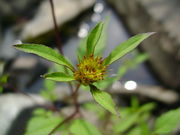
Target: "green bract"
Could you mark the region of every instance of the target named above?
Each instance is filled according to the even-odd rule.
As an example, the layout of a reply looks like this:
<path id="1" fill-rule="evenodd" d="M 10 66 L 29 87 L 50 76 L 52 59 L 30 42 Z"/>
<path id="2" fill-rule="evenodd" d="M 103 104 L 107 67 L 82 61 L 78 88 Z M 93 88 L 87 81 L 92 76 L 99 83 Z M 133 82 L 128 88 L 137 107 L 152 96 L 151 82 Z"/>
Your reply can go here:
<path id="1" fill-rule="evenodd" d="M 15 45 L 15 48 L 25 52 L 32 53 L 42 57 L 57 64 L 62 65 L 69 69 L 74 73 L 72 75 L 68 74 L 61 71 L 44 75 L 43 76 L 44 78 L 49 79 L 54 81 L 58 81 L 67 82 L 76 80 L 77 81 L 81 84 L 88 85 L 90 86 L 90 90 L 92 95 L 96 101 L 98 103 L 113 114 L 117 114 L 116 110 L 115 109 L 115 105 L 110 95 L 107 93 L 98 89 L 94 84 L 95 83 L 99 81 L 101 81 L 105 79 L 107 75 L 106 76 L 107 71 L 107 67 L 114 62 L 119 59 L 139 45 L 143 40 L 147 38 L 151 35 L 155 33 L 152 33 L 154 32 L 148 33 L 139 34 L 133 37 L 119 45 L 110 53 L 108 57 L 103 59 L 100 55 L 95 53 L 103 51 L 102 47 L 104 42 L 104 38 L 103 33 L 105 31 L 104 27 L 106 26 L 103 22 L 99 22 L 96 26 L 89 34 L 84 43 L 86 43 L 84 47 L 86 49 L 80 48 L 78 49 L 83 52 L 79 54 L 79 64 L 75 67 L 62 55 L 56 51 L 46 46 L 37 44 L 21 44 Z M 96 46 L 99 45 L 99 47 L 97 47 L 97 52 L 96 50 Z M 82 125 L 77 125 L 80 126 Z"/>

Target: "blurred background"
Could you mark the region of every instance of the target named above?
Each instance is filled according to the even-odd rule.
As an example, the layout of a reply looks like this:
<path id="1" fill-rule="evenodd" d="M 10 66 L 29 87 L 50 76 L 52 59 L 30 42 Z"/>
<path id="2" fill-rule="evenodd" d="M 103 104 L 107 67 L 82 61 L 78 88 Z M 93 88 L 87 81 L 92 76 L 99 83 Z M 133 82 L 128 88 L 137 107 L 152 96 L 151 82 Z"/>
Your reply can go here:
<path id="1" fill-rule="evenodd" d="M 152 32 L 156 32 L 156 34 L 146 40 L 134 51 L 127 55 L 111 66 L 109 71 L 113 77 L 120 68 L 124 68 L 124 64 L 128 61 L 134 64 L 125 68 L 125 71 L 121 71 L 123 75 L 120 80 L 109 86 L 109 90 L 112 94 L 119 95 L 115 97 L 120 106 L 128 106 L 132 96 L 136 96 L 141 105 L 148 102 L 155 102 L 157 106 L 152 113 L 155 116 L 171 109 L 177 108 L 180 104 L 179 100 L 180 86 L 180 30 L 179 26 L 180 22 L 180 0 L 54 0 L 55 12 L 60 35 L 59 35 L 64 54 L 68 58 L 75 64 L 77 63 L 76 50 L 81 42 L 80 41 L 85 38 L 90 30 L 100 21 L 108 19 L 108 24 L 106 34 L 106 45 L 104 53 L 104 57 L 108 55 L 114 47 L 118 45 L 132 36 L 139 33 Z M 42 91 L 44 87 L 44 80 L 39 76 L 47 72 L 51 68 L 53 64 L 34 55 L 24 53 L 16 50 L 12 45 L 20 43 L 33 43 L 44 44 L 50 47 L 56 47 L 56 42 L 50 5 L 48 0 L 0 0 L 0 135 L 23 135 L 27 122 L 31 115 L 32 110 L 37 107 L 49 104 L 46 99 L 42 96 Z M 57 93 L 61 96 L 67 94 L 67 86 L 64 84 L 56 84 L 60 91 Z M 62 107 L 67 105 L 63 102 L 58 100 L 53 102 L 55 106 Z M 173 133 L 178 135 L 179 129 Z M 143 53 L 149 56 L 145 59 Z M 84 97 L 89 96 L 85 94 Z"/>

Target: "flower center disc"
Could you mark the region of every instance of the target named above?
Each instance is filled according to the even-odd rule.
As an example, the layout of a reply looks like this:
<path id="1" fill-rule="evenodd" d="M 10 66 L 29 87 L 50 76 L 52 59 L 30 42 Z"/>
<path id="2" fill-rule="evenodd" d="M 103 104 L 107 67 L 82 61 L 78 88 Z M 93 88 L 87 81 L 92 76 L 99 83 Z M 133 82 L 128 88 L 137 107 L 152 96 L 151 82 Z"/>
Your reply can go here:
<path id="1" fill-rule="evenodd" d="M 102 57 L 94 57 L 93 55 L 89 55 L 91 56 L 84 57 L 77 66 L 77 70 L 74 72 L 74 76 L 76 80 L 84 84 L 84 85 L 88 85 L 97 81 L 102 80 L 103 80 L 104 76 L 104 75 L 106 71 L 107 66 L 104 66 L 103 63 Z"/>

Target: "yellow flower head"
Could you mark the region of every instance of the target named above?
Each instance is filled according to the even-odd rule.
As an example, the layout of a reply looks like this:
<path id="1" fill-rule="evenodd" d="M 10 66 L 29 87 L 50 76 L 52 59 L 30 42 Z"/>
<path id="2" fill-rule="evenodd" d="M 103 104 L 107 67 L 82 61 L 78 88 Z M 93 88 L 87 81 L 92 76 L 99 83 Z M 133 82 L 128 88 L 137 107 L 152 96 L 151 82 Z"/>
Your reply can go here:
<path id="1" fill-rule="evenodd" d="M 107 66 L 105 66 L 103 65 L 103 61 L 102 57 L 94 57 L 94 55 L 89 55 L 91 56 L 84 56 L 84 57 L 77 66 L 77 70 L 74 73 L 74 78 L 78 81 L 85 85 L 87 85 L 91 84 L 100 80 L 103 80 L 104 78 L 104 76 L 106 72 Z"/>

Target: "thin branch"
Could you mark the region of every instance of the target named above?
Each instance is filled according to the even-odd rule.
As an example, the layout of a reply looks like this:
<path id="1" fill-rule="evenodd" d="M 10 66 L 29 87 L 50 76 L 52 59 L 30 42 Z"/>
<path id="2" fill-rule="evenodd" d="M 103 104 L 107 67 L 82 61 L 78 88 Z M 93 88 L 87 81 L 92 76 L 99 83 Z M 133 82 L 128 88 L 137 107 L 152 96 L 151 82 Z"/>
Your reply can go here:
<path id="1" fill-rule="evenodd" d="M 79 108 L 78 99 L 78 91 L 80 87 L 80 82 L 76 87 L 76 88 L 72 96 L 74 101 L 75 110 L 78 112 L 79 112 Z"/>
<path id="2" fill-rule="evenodd" d="M 68 82 L 68 86 L 71 93 L 73 93 L 73 86 L 71 82 Z M 64 67 L 65 73 L 68 73 L 68 69 Z"/>
<path id="3" fill-rule="evenodd" d="M 58 49 L 60 52 L 61 53 L 63 54 L 61 42 L 60 38 L 60 34 L 58 28 L 57 22 L 55 14 L 55 12 L 53 0 L 49 0 L 50 2 L 51 9 L 53 20 L 55 33 L 56 39 L 56 45 Z"/>
<path id="4" fill-rule="evenodd" d="M 52 135 L 57 129 L 65 123 L 72 119 L 78 112 L 79 114 L 79 110 L 78 99 L 77 101 L 78 97 L 78 92 L 80 85 L 79 83 L 74 91 L 73 93 L 73 87 L 71 83 L 69 83 L 69 86 L 72 93 L 72 97 L 74 101 L 75 109 L 74 113 L 72 114 L 57 125 L 48 135 Z M 61 41 L 59 35 L 60 35 L 58 30 L 58 26 L 57 23 L 54 9 L 54 5 L 53 0 L 49 0 L 50 2 L 52 14 L 54 26 L 56 38 L 56 43 L 57 41 L 56 45 L 61 54 L 63 54 L 61 43 Z M 65 68 L 65 72 L 68 73 L 67 69 L 64 67 Z"/>
<path id="5" fill-rule="evenodd" d="M 56 17 L 55 12 L 53 0 L 49 0 L 51 8 L 52 15 L 54 26 L 55 33 L 56 39 L 56 46 L 60 53 L 63 54 L 62 46 L 61 42 L 60 35 L 58 28 Z M 73 90 L 73 87 L 71 83 L 69 81 L 68 85 L 71 92 L 72 94 Z M 67 71 L 66 67 L 64 67 L 66 73 L 68 73 L 68 69 Z"/>
<path id="6" fill-rule="evenodd" d="M 112 115 L 108 112 L 105 113 L 105 118 L 107 118 L 103 121 L 102 128 L 103 129 L 108 129 L 108 126 L 111 121 L 110 122 L 111 116 Z M 111 134 L 105 130 L 104 132 L 103 130 L 103 135 L 106 135 Z"/>
<path id="7" fill-rule="evenodd" d="M 77 114 L 76 110 L 75 112 L 61 122 L 47 135 L 52 135 L 56 130 L 64 124 L 66 123 L 73 118 L 75 118 L 73 117 Z"/>
<path id="8" fill-rule="evenodd" d="M 70 120 L 74 118 L 74 116 L 77 116 L 75 115 L 79 113 L 79 109 L 78 100 L 77 101 L 78 97 L 78 92 L 80 85 L 79 83 L 76 87 L 75 91 L 73 92 L 72 97 L 74 100 L 75 109 L 74 113 L 73 113 L 68 117 L 58 124 L 48 135 L 52 135 L 56 130 L 64 124 L 68 122 Z"/>

